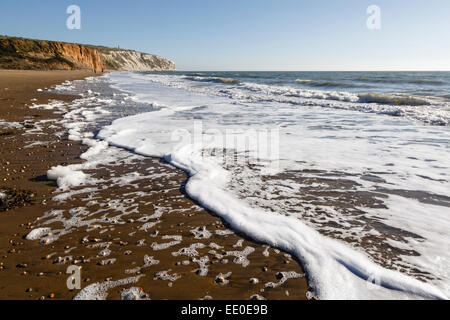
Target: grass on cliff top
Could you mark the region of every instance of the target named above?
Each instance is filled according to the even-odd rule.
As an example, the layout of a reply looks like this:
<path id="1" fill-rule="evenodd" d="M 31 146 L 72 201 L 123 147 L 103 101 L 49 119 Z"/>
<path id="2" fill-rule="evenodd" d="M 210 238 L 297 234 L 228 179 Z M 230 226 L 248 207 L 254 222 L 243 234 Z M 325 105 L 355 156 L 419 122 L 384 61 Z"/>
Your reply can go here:
<path id="1" fill-rule="evenodd" d="M 129 49 L 115 48 L 110 47 L 95 45 L 83 45 L 92 49 L 94 49 L 102 53 L 107 54 L 112 51 L 134 51 Z"/>
<path id="2" fill-rule="evenodd" d="M 112 51 L 132 51 L 134 50 L 119 48 L 114 48 L 105 46 L 97 45 L 90 45 L 86 44 L 74 43 L 76 44 L 84 46 L 89 48 L 94 49 L 102 53 L 106 54 Z M 60 41 L 48 40 L 32 39 L 28 38 L 16 37 L 4 35 L 0 35 L 0 40 L 4 40 L 15 39 L 28 41 L 33 42 L 53 42 L 70 43 L 68 42 Z M 29 48 L 33 51 L 39 51 L 39 48 Z"/>
<path id="3" fill-rule="evenodd" d="M 0 35 L 0 40 L 22 40 L 20 46 L 14 45 L 15 46 L 5 45 L 0 45 L 0 68 L 7 69 L 23 69 L 27 70 L 32 69 L 54 69 L 54 66 L 59 66 L 65 69 L 74 69 L 75 67 L 74 63 L 67 59 L 57 52 L 52 52 L 47 48 L 48 42 L 46 41 L 4 36 Z M 42 52 L 47 54 L 49 56 L 40 58 L 29 54 L 33 52 Z"/>

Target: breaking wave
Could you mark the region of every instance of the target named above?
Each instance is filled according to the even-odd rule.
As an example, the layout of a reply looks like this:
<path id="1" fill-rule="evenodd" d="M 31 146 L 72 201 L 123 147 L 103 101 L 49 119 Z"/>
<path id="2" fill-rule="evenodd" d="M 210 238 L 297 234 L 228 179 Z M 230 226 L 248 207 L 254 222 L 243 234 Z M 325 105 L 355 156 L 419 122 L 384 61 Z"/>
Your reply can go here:
<path id="1" fill-rule="evenodd" d="M 404 105 L 415 106 L 430 105 L 431 103 L 430 101 L 423 98 L 410 95 L 402 94 L 388 94 L 368 93 L 363 94 L 358 94 L 359 102 L 366 103 L 374 103 L 399 106 Z"/>

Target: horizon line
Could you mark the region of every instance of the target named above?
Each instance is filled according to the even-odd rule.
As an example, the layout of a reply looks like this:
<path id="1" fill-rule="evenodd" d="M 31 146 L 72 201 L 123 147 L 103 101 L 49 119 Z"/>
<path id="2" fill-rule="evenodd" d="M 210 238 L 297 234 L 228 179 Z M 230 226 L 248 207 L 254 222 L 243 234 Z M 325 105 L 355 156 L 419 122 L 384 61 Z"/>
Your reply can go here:
<path id="1" fill-rule="evenodd" d="M 412 69 L 410 70 L 390 70 L 386 69 L 378 70 L 363 70 L 365 69 L 357 70 L 274 70 L 254 70 L 224 69 L 178 69 L 174 71 L 177 72 L 233 72 L 450 72 L 450 69 L 440 70 L 425 69 L 417 70 Z"/>

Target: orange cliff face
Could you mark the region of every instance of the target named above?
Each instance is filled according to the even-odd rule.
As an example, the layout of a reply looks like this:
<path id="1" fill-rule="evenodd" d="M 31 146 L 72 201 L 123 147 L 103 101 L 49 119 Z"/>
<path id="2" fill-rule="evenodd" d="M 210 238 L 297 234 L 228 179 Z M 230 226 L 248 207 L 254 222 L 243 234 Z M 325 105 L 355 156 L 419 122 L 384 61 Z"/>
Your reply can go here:
<path id="1" fill-rule="evenodd" d="M 83 69 L 86 67 L 89 69 L 100 70 L 105 69 L 106 65 L 102 55 L 99 51 L 87 47 L 82 45 L 68 43 L 54 42 L 53 44 L 62 55 L 68 59 L 75 62 L 79 68 Z"/>
<path id="2" fill-rule="evenodd" d="M 99 51 L 82 45 L 69 43 L 37 40 L 14 38 L 0 38 L 0 68 L 11 69 L 36 69 L 59 70 L 82 70 L 86 69 L 93 70 L 104 70 L 106 66 L 103 56 Z"/>

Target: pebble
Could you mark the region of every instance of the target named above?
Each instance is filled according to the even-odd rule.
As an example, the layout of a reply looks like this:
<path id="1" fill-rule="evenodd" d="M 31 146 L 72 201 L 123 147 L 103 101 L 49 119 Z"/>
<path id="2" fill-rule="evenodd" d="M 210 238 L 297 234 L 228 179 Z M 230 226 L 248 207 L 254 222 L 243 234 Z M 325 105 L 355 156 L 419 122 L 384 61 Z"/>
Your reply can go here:
<path id="1" fill-rule="evenodd" d="M 62 262 L 63 260 L 64 259 L 60 256 L 58 257 L 55 259 L 54 258 L 53 264 L 58 264 Z"/>
<path id="2" fill-rule="evenodd" d="M 250 300 L 266 300 L 263 296 L 256 294 L 254 296 L 253 294 L 250 298 Z"/>
<path id="3" fill-rule="evenodd" d="M 224 283 L 225 282 L 225 278 L 220 276 L 221 277 L 217 277 L 216 281 L 219 283 Z"/>
<path id="4" fill-rule="evenodd" d="M 251 278 L 250 281 L 251 284 L 255 284 L 259 283 L 259 280 L 256 278 Z"/>

